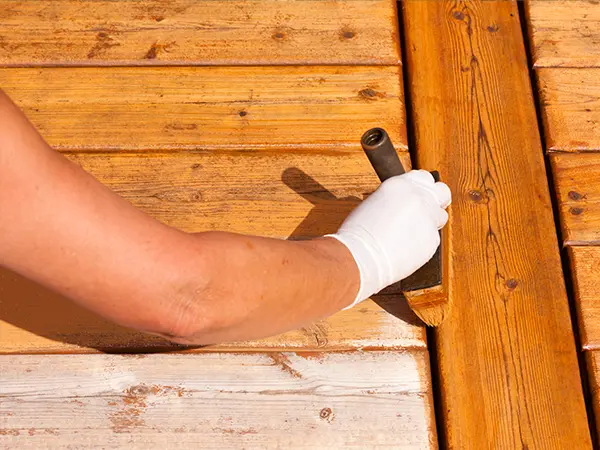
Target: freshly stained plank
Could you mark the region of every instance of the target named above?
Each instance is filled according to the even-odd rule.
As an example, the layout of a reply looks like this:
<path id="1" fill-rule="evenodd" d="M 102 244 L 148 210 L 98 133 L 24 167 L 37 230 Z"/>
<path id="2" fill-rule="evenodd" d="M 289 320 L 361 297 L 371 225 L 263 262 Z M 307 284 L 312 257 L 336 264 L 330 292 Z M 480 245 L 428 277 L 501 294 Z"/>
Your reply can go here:
<path id="1" fill-rule="evenodd" d="M 535 110 L 516 2 L 494 1 L 431 1 L 409 0 L 404 3 L 407 52 L 403 61 L 409 72 L 417 158 L 421 167 L 438 170 L 454 192 L 448 240 L 451 257 L 449 292 L 454 305 L 450 315 L 436 331 L 441 403 L 439 420 L 447 448 L 592 448 L 560 259 Z"/>
<path id="2" fill-rule="evenodd" d="M 365 195 L 373 191 L 379 183 L 366 157 L 359 153 L 308 156 L 304 154 L 267 152 L 227 154 L 177 152 L 164 154 L 68 154 L 69 158 L 78 163 L 102 182 L 136 206 L 161 221 L 189 232 L 218 230 L 296 239 L 318 236 L 336 231 L 341 222 Z M 98 349 L 108 351 L 166 348 L 167 343 L 111 324 L 73 305 L 65 299 L 5 270 L 0 275 L 0 353 L 89 352 Z M 426 347 L 424 327 L 407 307 L 404 299 L 391 295 L 378 298 L 379 306 L 370 301 L 306 328 L 269 339 L 226 345 L 226 349 L 341 349 Z M 407 153 L 401 153 L 404 163 L 410 164 Z"/>
<path id="3" fill-rule="evenodd" d="M 28 0 L 24 1 L 2 0 L 0 4 L 0 65 L 155 65 L 160 64 L 215 65 L 330 64 L 398 64 L 400 60 L 395 0 L 273 0 L 243 1 L 219 0 L 206 1 L 186 0 L 128 0 L 118 1 L 104 0 L 83 2 L 76 0 Z"/>
<path id="4" fill-rule="evenodd" d="M 581 151 L 600 150 L 600 68 L 592 69 L 538 69 L 537 74 L 542 107 L 542 113 L 546 137 L 546 146 L 548 150 L 565 151 Z"/>
<path id="5" fill-rule="evenodd" d="M 532 43 L 532 54 L 535 67 L 600 67 L 600 4 L 595 0 L 526 0 L 526 5 L 529 24 L 529 33 Z"/>
<path id="6" fill-rule="evenodd" d="M 369 448 L 437 449 L 427 352 L 420 350 L 411 352 L 322 353 L 308 356 L 292 353 L 246 354 L 161 355 L 130 357 L 111 355 L 19 356 L 3 357 L 0 391 L 0 446 L 4 448 L 72 447 L 77 448 L 171 448 L 183 446 L 187 448 L 359 448 L 368 443 Z"/>
<path id="7" fill-rule="evenodd" d="M 296 238 L 313 237 L 335 232 L 352 209 L 380 184 L 365 155 L 359 152 L 337 152 L 323 155 L 318 148 L 315 155 L 291 152 L 200 153 L 188 152 L 140 154 L 69 153 L 67 157 L 76 162 L 106 185 L 136 206 L 161 221 L 189 232 L 217 230 L 284 238 Z M 408 153 L 400 152 L 403 162 L 410 165 Z"/>
<path id="8" fill-rule="evenodd" d="M 560 216 L 562 237 L 565 245 L 600 245 L 600 153 L 577 154 L 556 152 L 550 155 L 553 171 L 555 188 Z"/>
<path id="9" fill-rule="evenodd" d="M 404 111 L 400 67 L 251 67 L 143 68 L 112 68 L 108 70 L 93 68 L 0 69 L 0 86 L 22 107 L 50 144 L 61 150 L 113 149 L 118 150 L 159 149 L 254 149 L 277 148 L 310 149 L 318 146 L 336 150 L 341 148 L 358 149 L 361 135 L 370 127 L 379 126 L 387 129 L 396 145 L 405 148 Z"/>
<path id="10" fill-rule="evenodd" d="M 584 353 L 586 358 L 588 376 L 592 399 L 592 404 L 596 428 L 596 432 L 600 435 L 600 352 L 596 351 L 589 351 Z"/>
<path id="11" fill-rule="evenodd" d="M 327 319 L 300 329 L 269 338 L 247 342 L 238 342 L 203 348 L 179 347 L 157 337 L 148 336 L 113 324 L 73 304 L 66 299 L 4 269 L 0 269 L 0 354 L 15 354 L 120 352 L 203 351 L 242 351 L 287 350 L 329 351 L 334 350 L 427 348 L 424 326 L 409 309 L 404 299 L 396 295 L 380 296 L 357 307 L 336 314 Z"/>
<path id="12" fill-rule="evenodd" d="M 570 266 L 572 274 L 572 280 L 574 292 L 574 300 L 578 315 L 580 337 L 581 345 L 584 350 L 600 350 L 600 247 L 583 247 L 575 246 L 568 248 Z"/>

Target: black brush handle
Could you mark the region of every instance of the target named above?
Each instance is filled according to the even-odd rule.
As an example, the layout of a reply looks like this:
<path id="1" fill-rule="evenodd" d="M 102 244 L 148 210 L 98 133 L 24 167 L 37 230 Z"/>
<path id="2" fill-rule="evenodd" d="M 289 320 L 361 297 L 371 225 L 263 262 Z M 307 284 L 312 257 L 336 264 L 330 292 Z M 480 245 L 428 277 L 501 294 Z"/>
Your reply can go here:
<path id="1" fill-rule="evenodd" d="M 401 162 L 387 133 L 383 128 L 372 128 L 363 134 L 361 141 L 361 145 L 365 153 L 373 167 L 381 182 L 383 182 L 389 178 L 406 173 L 405 169 Z M 431 173 L 436 182 L 440 181 L 440 176 L 438 171 L 432 171 Z"/>
<path id="2" fill-rule="evenodd" d="M 406 171 L 401 162 L 386 131 L 380 128 L 373 128 L 364 133 L 361 139 L 361 145 L 375 171 L 381 182 L 383 182 L 391 177 L 404 174 Z M 387 292 L 393 292 L 404 291 L 402 282 L 397 282 L 385 289 Z M 441 264 L 440 260 L 441 250 L 441 245 L 432 259 L 428 264 L 434 263 L 439 268 Z M 417 279 L 429 269 L 423 267 L 410 277 Z M 431 174 L 436 182 L 440 181 L 440 176 L 438 171 L 432 171 Z M 407 283 L 414 289 L 420 287 L 415 283 Z"/>
<path id="3" fill-rule="evenodd" d="M 404 174 L 406 171 L 401 162 L 386 131 L 380 128 L 373 128 L 364 133 L 361 139 L 361 144 L 364 151 L 373 167 L 381 182 L 383 182 L 391 177 Z"/>

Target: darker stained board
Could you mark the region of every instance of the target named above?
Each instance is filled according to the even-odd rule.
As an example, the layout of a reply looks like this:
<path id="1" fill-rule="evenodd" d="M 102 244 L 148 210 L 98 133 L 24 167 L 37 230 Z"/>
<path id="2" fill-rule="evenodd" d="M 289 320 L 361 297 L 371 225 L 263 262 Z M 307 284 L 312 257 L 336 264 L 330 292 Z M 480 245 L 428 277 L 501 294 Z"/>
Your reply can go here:
<path id="1" fill-rule="evenodd" d="M 600 153 L 571 153 L 555 152 L 550 154 L 557 204 L 560 217 L 563 245 L 600 245 Z"/>
<path id="2" fill-rule="evenodd" d="M 580 342 L 583 350 L 600 350 L 600 247 L 592 246 L 570 246 L 568 249 L 569 263 L 571 270 L 575 305 L 578 315 Z"/>
<path id="3" fill-rule="evenodd" d="M 532 44 L 532 54 L 534 67 L 538 68 L 549 67 L 600 67 L 600 3 L 596 0 L 526 0 L 525 3 L 529 28 L 529 34 Z"/>
<path id="4" fill-rule="evenodd" d="M 380 184 L 365 155 L 359 152 L 325 155 L 318 152 L 310 157 L 301 153 L 274 152 L 216 153 L 169 152 L 136 154 L 94 153 L 67 154 L 70 158 L 118 194 L 146 213 L 167 224 L 189 232 L 218 230 L 283 238 L 303 239 L 334 232 L 353 208 Z M 85 353 L 97 351 L 156 351 L 177 349 L 163 340 L 117 326 L 72 304 L 68 300 L 7 271 L 0 271 L 0 353 Z M 312 350 L 393 349 L 426 348 L 425 330 L 400 295 L 386 295 L 339 313 L 324 321 L 272 338 L 219 346 L 217 350 L 264 350 L 285 349 Z M 408 153 L 401 153 L 402 161 L 409 166 Z M 50 311 L 56 319 L 48 322 Z"/>
<path id="5" fill-rule="evenodd" d="M 555 68 L 545 68 L 536 70 L 544 129 L 546 138 L 546 150 L 551 151 L 582 152 L 593 151 L 600 151 L 600 67 L 596 68 L 577 68 L 573 69 Z"/>
<path id="6" fill-rule="evenodd" d="M 412 103 L 417 161 L 422 168 L 438 169 L 454 193 L 448 230 L 451 261 L 449 292 L 454 305 L 450 316 L 435 332 L 440 384 L 440 425 L 447 448 L 592 448 L 565 286 L 528 69 L 516 1 L 430 1 L 408 0 L 403 3 L 409 82 L 407 86 Z"/>
<path id="7" fill-rule="evenodd" d="M 210 65 L 396 65 L 400 63 L 395 0 L 264 0 L 242 1 L 220 0 L 203 1 L 189 0 L 99 0 L 83 2 L 76 0 L 28 0 L 22 1 L 0 0 L 0 66 L 5 66 Z"/>
<path id="8" fill-rule="evenodd" d="M 22 108 L 50 145 L 63 151 L 116 150 L 122 151 L 147 150 L 277 150 L 283 152 L 360 150 L 360 138 L 365 131 L 374 126 L 385 127 L 397 148 L 406 149 L 404 99 L 400 66 L 369 67 L 355 66 L 333 67 L 310 67 L 157 67 L 0 69 L 0 86 Z"/>

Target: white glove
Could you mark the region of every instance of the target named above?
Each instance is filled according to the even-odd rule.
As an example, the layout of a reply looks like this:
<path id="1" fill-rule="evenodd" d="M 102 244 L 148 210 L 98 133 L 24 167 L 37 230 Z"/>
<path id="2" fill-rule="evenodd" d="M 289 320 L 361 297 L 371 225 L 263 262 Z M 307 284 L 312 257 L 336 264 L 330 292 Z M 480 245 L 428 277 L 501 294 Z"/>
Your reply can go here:
<path id="1" fill-rule="evenodd" d="M 360 272 L 360 288 L 356 299 L 347 309 L 368 298 L 384 288 L 409 276 L 433 257 L 440 243 L 439 230 L 447 223 L 448 215 L 445 209 L 451 204 L 451 192 L 446 184 L 434 181 L 433 175 L 423 170 L 414 170 L 405 174 L 388 179 L 371 195 L 356 208 L 343 223 L 337 233 L 329 236 L 337 239 L 349 249 L 355 260 Z"/>

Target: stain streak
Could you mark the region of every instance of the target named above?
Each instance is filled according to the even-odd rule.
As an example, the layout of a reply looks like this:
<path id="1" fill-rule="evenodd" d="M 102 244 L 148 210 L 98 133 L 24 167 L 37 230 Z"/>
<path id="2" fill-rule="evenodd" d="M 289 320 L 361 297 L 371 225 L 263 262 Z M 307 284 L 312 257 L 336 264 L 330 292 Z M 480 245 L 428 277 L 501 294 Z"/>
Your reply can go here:
<path id="1" fill-rule="evenodd" d="M 290 360 L 282 353 L 269 353 L 268 355 L 273 361 L 275 366 L 279 366 L 282 370 L 290 375 L 295 378 L 301 379 L 303 378 L 302 374 L 293 368 L 292 368 Z"/>
<path id="2" fill-rule="evenodd" d="M 153 43 L 145 55 L 143 59 L 150 59 L 148 60 L 156 59 L 160 54 L 165 53 L 169 53 L 173 48 L 178 46 L 175 41 L 164 44 L 158 44 L 157 42 Z"/>
<path id="3" fill-rule="evenodd" d="M 89 59 L 92 59 L 103 54 L 108 50 L 114 47 L 120 46 L 121 44 L 117 42 L 106 32 L 102 31 L 96 35 L 96 43 L 90 50 L 87 55 Z"/>

